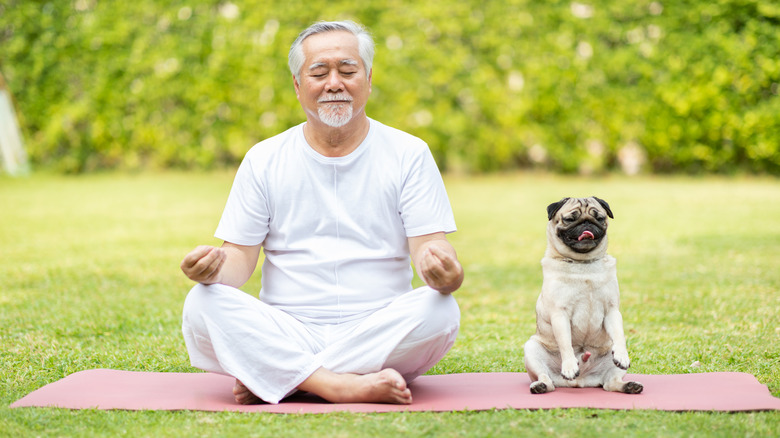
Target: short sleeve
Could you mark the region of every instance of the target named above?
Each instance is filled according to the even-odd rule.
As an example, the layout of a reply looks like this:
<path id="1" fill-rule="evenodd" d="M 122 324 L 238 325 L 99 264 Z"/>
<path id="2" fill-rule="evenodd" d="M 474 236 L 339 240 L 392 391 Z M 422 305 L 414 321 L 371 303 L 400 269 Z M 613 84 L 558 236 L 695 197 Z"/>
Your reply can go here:
<path id="1" fill-rule="evenodd" d="M 412 237 L 440 232 L 450 233 L 456 231 L 456 225 L 447 193 L 440 173 L 432 155 L 426 144 L 423 142 L 423 147 L 416 149 L 408 165 L 406 176 L 403 183 L 400 199 L 400 212 L 406 232 L 407 237 Z"/>
<path id="2" fill-rule="evenodd" d="M 239 245 L 253 246 L 263 243 L 268 233 L 270 217 L 267 200 L 260 177 L 263 176 L 255 169 L 256 165 L 248 153 L 240 165 L 235 178 L 224 210 L 215 234 L 217 238 Z"/>

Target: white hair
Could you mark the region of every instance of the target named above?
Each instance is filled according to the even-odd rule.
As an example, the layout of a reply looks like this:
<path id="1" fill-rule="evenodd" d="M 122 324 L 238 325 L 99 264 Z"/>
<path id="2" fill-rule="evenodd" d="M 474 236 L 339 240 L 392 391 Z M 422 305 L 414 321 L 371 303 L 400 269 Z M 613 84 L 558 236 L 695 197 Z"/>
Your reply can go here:
<path id="1" fill-rule="evenodd" d="M 372 37 L 365 27 L 352 21 L 347 20 L 331 22 L 322 21 L 313 24 L 302 32 L 298 36 L 291 46 L 288 57 L 288 67 L 295 78 L 300 84 L 300 76 L 305 58 L 302 45 L 304 40 L 310 36 L 321 33 L 336 31 L 346 31 L 351 33 L 357 37 L 358 41 L 359 55 L 364 65 L 367 78 L 370 74 L 375 50 L 375 44 Z"/>

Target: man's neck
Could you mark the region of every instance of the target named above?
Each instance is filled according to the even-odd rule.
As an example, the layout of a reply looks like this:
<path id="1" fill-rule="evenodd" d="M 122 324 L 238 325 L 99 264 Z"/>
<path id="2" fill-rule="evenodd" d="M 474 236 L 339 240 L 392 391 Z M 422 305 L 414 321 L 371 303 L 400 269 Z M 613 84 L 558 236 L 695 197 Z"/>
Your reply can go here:
<path id="1" fill-rule="evenodd" d="M 334 128 L 326 125 L 319 121 L 307 121 L 303 129 L 306 140 L 313 149 L 322 155 L 328 157 L 340 157 L 348 155 L 356 149 L 363 141 L 366 137 L 368 133 L 370 125 L 369 118 L 365 117 L 355 118 L 346 125 L 338 128 Z"/>

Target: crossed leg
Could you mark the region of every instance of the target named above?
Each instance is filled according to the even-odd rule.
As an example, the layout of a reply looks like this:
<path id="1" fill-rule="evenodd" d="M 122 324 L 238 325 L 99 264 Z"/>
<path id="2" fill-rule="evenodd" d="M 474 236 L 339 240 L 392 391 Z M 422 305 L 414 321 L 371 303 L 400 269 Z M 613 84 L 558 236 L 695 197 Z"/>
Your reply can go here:
<path id="1" fill-rule="evenodd" d="M 335 373 L 324 368 L 319 368 L 297 388 L 303 391 L 313 393 L 333 403 L 355 403 L 359 402 L 370 403 L 410 404 L 412 400 L 411 392 L 407 387 L 406 382 L 398 372 L 389 368 L 376 373 L 372 373 L 363 375 L 350 373 Z M 241 404 L 255 404 L 262 401 L 237 379 L 233 391 L 236 401 Z"/>
<path id="2" fill-rule="evenodd" d="M 312 359 L 295 363 L 316 364 L 307 373 L 304 366 L 291 368 L 302 377 L 293 389 L 312 393 L 332 402 L 368 402 L 408 404 L 413 400 L 407 382 L 423 373 L 444 356 L 454 342 L 458 327 L 459 311 L 452 297 L 444 297 L 434 291 L 419 291 L 395 302 L 385 311 L 381 311 L 341 341 L 316 354 L 316 349 L 305 355 L 293 354 L 290 358 L 307 357 Z M 243 324 L 238 324 L 233 317 L 240 307 L 258 307 L 257 300 L 237 291 L 227 291 L 225 287 L 199 288 L 189 306 L 185 305 L 185 323 L 183 327 L 193 365 L 214 372 L 232 375 L 237 379 L 232 393 L 238 403 L 249 404 L 263 400 L 273 403 L 283 397 L 285 390 L 269 395 L 262 392 L 277 383 L 277 379 L 258 382 L 257 377 L 270 375 L 268 367 L 258 370 L 259 365 L 271 358 L 280 358 L 280 354 L 290 354 L 291 342 L 272 342 L 278 350 L 270 351 L 267 345 L 263 348 L 220 348 L 224 343 L 227 332 L 240 334 L 229 339 L 250 338 L 245 334 L 267 335 L 269 327 L 259 331 L 251 327 L 264 318 L 253 316 Z M 218 313 L 214 310 L 226 304 L 232 302 L 219 319 L 223 324 L 204 324 Z M 281 334 L 287 336 L 297 334 L 290 329 Z M 293 374 L 287 373 L 288 379 L 296 380 Z M 207 317 L 196 316 L 202 314 L 207 310 Z M 212 329 L 204 331 L 203 324 Z M 248 385 L 242 376 L 251 380 Z M 237 365 L 251 363 L 250 367 Z M 260 391 L 254 394 L 250 387 Z"/>

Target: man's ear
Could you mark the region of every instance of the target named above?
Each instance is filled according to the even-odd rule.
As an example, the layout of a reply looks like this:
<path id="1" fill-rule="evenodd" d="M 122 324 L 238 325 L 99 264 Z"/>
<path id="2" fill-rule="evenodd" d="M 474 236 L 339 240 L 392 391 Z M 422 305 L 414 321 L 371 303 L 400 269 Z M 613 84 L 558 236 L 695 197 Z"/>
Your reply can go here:
<path id="1" fill-rule="evenodd" d="M 294 89 L 297 97 L 299 98 L 299 90 L 300 86 L 295 76 L 296 75 L 292 75 L 294 85 Z"/>

